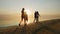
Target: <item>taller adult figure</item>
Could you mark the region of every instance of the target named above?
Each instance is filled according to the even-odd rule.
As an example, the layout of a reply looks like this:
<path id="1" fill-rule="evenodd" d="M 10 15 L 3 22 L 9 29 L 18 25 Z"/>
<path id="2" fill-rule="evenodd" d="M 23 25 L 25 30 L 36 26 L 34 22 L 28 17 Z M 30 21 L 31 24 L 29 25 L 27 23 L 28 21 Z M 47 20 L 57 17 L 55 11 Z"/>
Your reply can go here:
<path id="1" fill-rule="evenodd" d="M 26 21 L 28 21 L 28 16 L 26 12 L 25 11 L 24 12 L 25 8 L 22 8 L 21 15 L 21 20 L 19 24 L 19 27 L 24 18 L 24 23 L 26 26 Z"/>

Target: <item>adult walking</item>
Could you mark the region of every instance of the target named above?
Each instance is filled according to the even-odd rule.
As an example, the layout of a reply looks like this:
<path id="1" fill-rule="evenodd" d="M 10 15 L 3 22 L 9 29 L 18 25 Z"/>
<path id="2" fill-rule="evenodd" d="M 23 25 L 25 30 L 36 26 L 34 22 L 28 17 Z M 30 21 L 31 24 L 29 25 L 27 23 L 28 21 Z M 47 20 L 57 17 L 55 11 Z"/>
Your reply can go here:
<path id="1" fill-rule="evenodd" d="M 22 22 L 24 19 L 24 23 L 26 26 L 26 21 L 28 21 L 28 16 L 26 12 L 25 11 L 24 12 L 25 8 L 22 8 L 21 15 L 21 22 L 20 20 L 19 27 Z"/>

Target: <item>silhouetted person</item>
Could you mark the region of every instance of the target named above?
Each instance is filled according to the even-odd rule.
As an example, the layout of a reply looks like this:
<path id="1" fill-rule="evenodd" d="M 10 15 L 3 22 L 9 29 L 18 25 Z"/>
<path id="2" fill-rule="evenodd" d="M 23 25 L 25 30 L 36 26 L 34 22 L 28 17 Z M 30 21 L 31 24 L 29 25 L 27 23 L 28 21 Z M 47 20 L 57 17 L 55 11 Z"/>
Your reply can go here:
<path id="1" fill-rule="evenodd" d="M 21 22 L 20 20 L 19 27 L 24 18 L 24 23 L 26 26 L 26 21 L 28 21 L 28 16 L 25 11 L 24 13 L 24 10 L 26 9 L 22 8 L 21 15 Z"/>
<path id="2" fill-rule="evenodd" d="M 40 16 L 38 11 L 35 11 L 34 16 L 34 23 L 36 19 L 36 22 L 40 21 L 39 20 L 39 16 Z"/>

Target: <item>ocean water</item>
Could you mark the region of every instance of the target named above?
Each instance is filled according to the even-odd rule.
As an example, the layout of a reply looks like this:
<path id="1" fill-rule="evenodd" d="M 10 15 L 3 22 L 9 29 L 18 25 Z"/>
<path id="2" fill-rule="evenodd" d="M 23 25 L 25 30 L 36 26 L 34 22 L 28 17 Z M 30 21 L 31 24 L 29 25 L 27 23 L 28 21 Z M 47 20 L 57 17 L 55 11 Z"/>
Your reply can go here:
<path id="1" fill-rule="evenodd" d="M 11 16 L 5 17 L 7 16 L 3 17 L 0 17 L 0 27 L 4 27 L 11 26 L 18 25 L 21 20 L 20 16 L 15 17 L 17 16 L 9 17 Z M 39 21 L 42 21 L 54 19 L 60 19 L 60 17 L 56 17 L 55 15 L 55 17 L 49 16 L 41 16 L 40 18 L 39 16 Z M 33 23 L 34 19 L 33 15 L 32 17 L 31 15 L 29 18 L 28 16 L 28 20 L 27 24 Z M 23 25 L 25 23 L 23 22 L 20 24 Z"/>

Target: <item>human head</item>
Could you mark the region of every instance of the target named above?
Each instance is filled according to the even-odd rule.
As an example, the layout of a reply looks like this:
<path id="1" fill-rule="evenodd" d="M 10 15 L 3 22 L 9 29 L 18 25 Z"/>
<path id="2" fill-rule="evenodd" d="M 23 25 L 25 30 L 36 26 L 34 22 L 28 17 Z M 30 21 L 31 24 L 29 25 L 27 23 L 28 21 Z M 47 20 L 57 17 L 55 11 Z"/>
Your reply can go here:
<path id="1" fill-rule="evenodd" d="M 22 8 L 22 10 L 25 10 L 25 8 Z"/>

